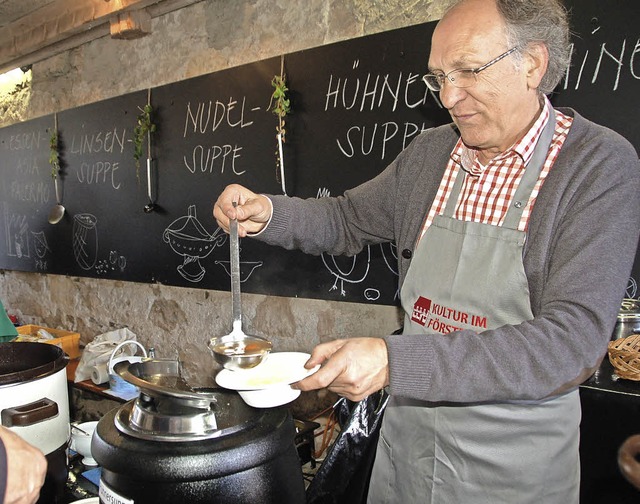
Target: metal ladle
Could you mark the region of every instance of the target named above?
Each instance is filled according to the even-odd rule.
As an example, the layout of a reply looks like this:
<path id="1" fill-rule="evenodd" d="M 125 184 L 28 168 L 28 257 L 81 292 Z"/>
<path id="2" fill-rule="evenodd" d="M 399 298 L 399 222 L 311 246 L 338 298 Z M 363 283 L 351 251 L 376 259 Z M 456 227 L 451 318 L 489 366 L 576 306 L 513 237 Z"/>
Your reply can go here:
<path id="1" fill-rule="evenodd" d="M 63 217 L 65 213 L 65 208 L 61 203 L 61 199 L 59 190 L 58 179 L 57 174 L 54 178 L 54 183 L 56 199 L 57 204 L 52 208 L 49 214 L 48 219 L 49 224 L 57 224 Z"/>
<path id="2" fill-rule="evenodd" d="M 272 346 L 271 342 L 261 337 L 246 335 L 242 329 L 240 281 L 239 240 L 237 219 L 230 219 L 230 260 L 232 304 L 232 313 L 233 317 L 231 333 L 225 336 L 212 338 L 208 344 L 216 361 L 223 365 L 226 369 L 245 369 L 257 366 L 271 350 Z M 237 202 L 233 202 L 233 206 L 237 208 Z"/>
<path id="3" fill-rule="evenodd" d="M 153 165 L 153 161 L 151 155 L 151 137 L 152 129 L 147 127 L 147 191 L 149 202 L 144 208 L 144 213 L 150 213 L 156 210 L 156 206 L 155 199 L 153 195 L 152 185 Z M 151 108 L 151 90 L 149 87 L 147 98 L 147 105 Z"/>
<path id="4" fill-rule="evenodd" d="M 147 159 L 147 191 L 149 202 L 144 208 L 144 213 L 150 213 L 154 211 L 156 207 L 155 202 L 153 197 L 152 184 L 152 171 L 153 169 L 152 164 L 152 160 L 149 156 Z"/>
<path id="5" fill-rule="evenodd" d="M 71 423 L 73 424 L 70 424 L 71 428 L 77 431 L 78 431 L 84 435 L 88 436 L 92 436 L 92 434 L 86 431 L 79 427 L 75 424 Z"/>

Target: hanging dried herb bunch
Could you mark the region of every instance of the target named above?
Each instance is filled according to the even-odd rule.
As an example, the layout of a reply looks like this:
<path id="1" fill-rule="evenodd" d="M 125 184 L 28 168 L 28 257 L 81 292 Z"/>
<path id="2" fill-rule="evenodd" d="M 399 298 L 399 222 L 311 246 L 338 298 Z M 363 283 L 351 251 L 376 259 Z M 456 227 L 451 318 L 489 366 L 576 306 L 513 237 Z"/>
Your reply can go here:
<path id="1" fill-rule="evenodd" d="M 57 128 L 53 128 L 50 138 L 50 146 L 49 163 L 51 166 L 51 175 L 54 180 L 56 179 L 60 170 L 59 144 Z"/>
<path id="2" fill-rule="evenodd" d="M 272 87 L 274 88 L 269 109 L 278 117 L 278 125 L 276 129 L 277 133 L 281 135 L 283 143 L 285 140 L 285 135 L 286 131 L 285 126 L 285 116 L 291 111 L 290 106 L 290 101 L 287 96 L 288 89 L 286 83 L 286 78 L 284 74 L 274 76 L 271 82 Z"/>
<path id="3" fill-rule="evenodd" d="M 140 113 L 137 118 L 137 123 L 133 130 L 134 138 L 134 156 L 137 176 L 139 177 L 140 160 L 144 157 L 144 147 L 145 137 L 147 137 L 147 145 L 149 149 L 150 142 L 149 135 L 156 131 L 156 125 L 153 123 L 152 118 L 153 109 L 150 103 L 147 103 L 143 108 L 138 107 L 140 111 Z"/>
<path id="4" fill-rule="evenodd" d="M 276 153 L 276 170 L 277 176 L 282 186 L 283 193 L 286 195 L 283 148 L 283 143 L 285 142 L 286 128 L 285 118 L 291 111 L 290 101 L 287 95 L 288 89 L 286 82 L 286 77 L 284 71 L 284 55 L 281 58 L 281 69 L 280 74 L 273 77 L 271 84 L 274 89 L 271 98 L 268 109 L 272 111 L 278 118 L 278 124 L 276 128 L 276 135 L 278 147 Z"/>

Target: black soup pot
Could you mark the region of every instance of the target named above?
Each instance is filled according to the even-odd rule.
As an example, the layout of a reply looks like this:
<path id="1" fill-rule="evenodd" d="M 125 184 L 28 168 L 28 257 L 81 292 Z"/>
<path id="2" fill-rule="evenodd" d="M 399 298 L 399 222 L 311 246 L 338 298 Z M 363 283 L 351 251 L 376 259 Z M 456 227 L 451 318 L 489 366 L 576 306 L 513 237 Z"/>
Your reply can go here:
<path id="1" fill-rule="evenodd" d="M 294 442 L 296 433 L 293 419 L 287 408 L 255 409 L 247 406 L 236 392 L 222 391 L 217 393 L 216 418 L 218 430 L 215 436 L 204 439 L 173 441 L 146 439 L 126 434 L 116 427 L 114 421 L 118 413 L 117 409 L 110 411 L 100 421 L 92 440 L 92 454 L 102 468 L 100 487 L 101 497 L 105 503 L 114 498 L 129 499 L 137 504 L 198 504 L 202 503 L 233 504 L 305 503 L 305 493 L 301 466 Z"/>

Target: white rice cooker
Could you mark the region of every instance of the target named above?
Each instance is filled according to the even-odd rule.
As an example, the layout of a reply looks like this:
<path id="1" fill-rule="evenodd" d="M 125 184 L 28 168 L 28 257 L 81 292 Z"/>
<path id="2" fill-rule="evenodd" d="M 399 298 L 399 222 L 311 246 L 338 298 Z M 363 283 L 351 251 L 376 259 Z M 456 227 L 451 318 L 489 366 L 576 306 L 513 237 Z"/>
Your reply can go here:
<path id="1" fill-rule="evenodd" d="M 11 430 L 44 453 L 48 462 L 47 474 L 39 502 L 57 502 L 62 497 L 68 473 L 67 464 L 67 446 L 70 434 L 69 401 L 66 370 L 69 358 L 62 349 L 51 344 L 26 342 L 0 343 L 0 417 L 3 426 Z"/>

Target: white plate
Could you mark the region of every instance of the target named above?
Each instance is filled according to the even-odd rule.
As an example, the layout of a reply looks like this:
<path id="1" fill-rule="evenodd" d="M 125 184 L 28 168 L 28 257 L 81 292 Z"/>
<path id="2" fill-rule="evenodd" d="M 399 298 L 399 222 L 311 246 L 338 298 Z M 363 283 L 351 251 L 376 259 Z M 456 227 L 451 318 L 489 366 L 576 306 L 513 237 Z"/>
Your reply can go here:
<path id="1" fill-rule="evenodd" d="M 287 385 L 298 381 L 315 372 L 319 366 L 309 370 L 303 366 L 310 357 L 310 354 L 299 352 L 277 352 L 268 354 L 266 359 L 254 368 L 237 370 L 222 369 L 215 378 L 218 385 L 231 390 L 261 390 L 283 385 Z"/>

